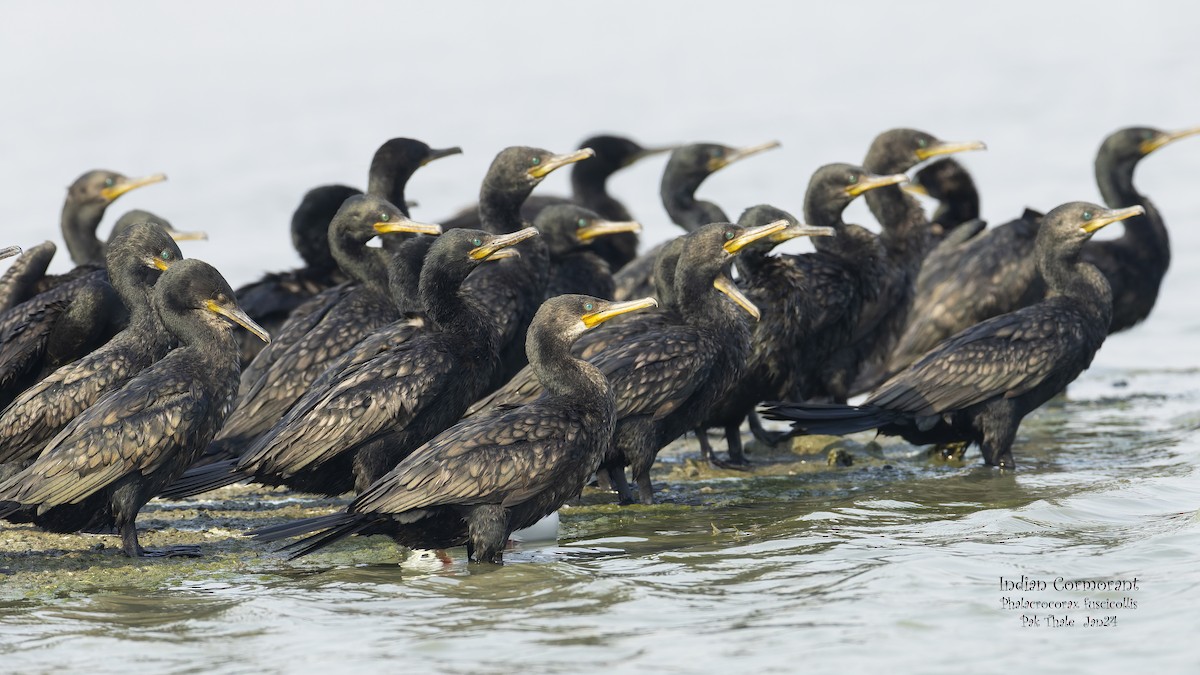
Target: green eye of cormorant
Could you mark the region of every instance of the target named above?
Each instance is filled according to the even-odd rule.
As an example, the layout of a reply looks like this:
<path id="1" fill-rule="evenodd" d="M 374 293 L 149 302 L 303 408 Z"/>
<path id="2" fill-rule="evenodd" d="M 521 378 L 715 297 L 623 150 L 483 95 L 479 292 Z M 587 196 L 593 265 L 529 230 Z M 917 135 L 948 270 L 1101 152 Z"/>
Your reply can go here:
<path id="1" fill-rule="evenodd" d="M 726 240 L 731 240 L 734 238 L 735 234 L 731 231 L 726 231 L 725 236 Z"/>
<path id="2" fill-rule="evenodd" d="M 589 302 L 584 304 L 584 309 L 587 311 L 591 311 L 593 308 L 593 303 Z"/>
<path id="3" fill-rule="evenodd" d="M 473 246 L 478 247 L 482 246 L 482 242 L 479 238 L 475 238 L 473 241 Z"/>
<path id="4" fill-rule="evenodd" d="M 712 152 L 712 156 L 715 158 L 720 158 L 724 155 L 723 150 L 718 148 L 719 149 L 714 149 Z"/>
<path id="5" fill-rule="evenodd" d="M 1082 213 L 1084 221 L 1085 220 L 1091 220 L 1094 214 L 1090 211 L 1086 211 Z"/>
<path id="6" fill-rule="evenodd" d="M 925 138 L 920 138 L 917 140 L 917 144 L 919 148 L 924 148 L 927 146 L 927 142 Z"/>
<path id="7" fill-rule="evenodd" d="M 534 167 L 540 164 L 540 157 L 531 157 L 531 163 Z"/>
<path id="8" fill-rule="evenodd" d="M 160 253 L 160 258 L 164 260 L 171 260 L 173 253 L 170 249 L 163 249 Z"/>
<path id="9" fill-rule="evenodd" d="M 106 178 L 104 182 L 106 187 L 112 187 L 114 184 L 114 180 L 110 177 Z"/>
<path id="10" fill-rule="evenodd" d="M 854 174 L 848 175 L 848 184 L 853 185 L 857 183 L 859 179 L 858 175 Z"/>
<path id="11" fill-rule="evenodd" d="M 381 213 L 380 216 L 380 220 L 384 222 L 388 221 L 389 219 L 389 214 L 385 213 Z"/>
<path id="12" fill-rule="evenodd" d="M 586 219 L 581 218 L 577 222 L 577 226 L 578 228 L 582 228 L 586 227 L 587 223 Z"/>

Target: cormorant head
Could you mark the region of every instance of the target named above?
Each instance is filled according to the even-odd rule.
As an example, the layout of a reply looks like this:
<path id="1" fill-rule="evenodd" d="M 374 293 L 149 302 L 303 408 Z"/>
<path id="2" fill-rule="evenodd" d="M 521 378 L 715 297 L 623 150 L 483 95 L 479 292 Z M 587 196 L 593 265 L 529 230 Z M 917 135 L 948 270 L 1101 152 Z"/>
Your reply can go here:
<path id="1" fill-rule="evenodd" d="M 185 241 L 202 241 L 208 239 L 207 233 L 200 231 L 184 231 L 176 230 L 166 219 L 144 210 L 136 209 L 125 213 L 115 223 L 108 239 L 108 245 L 111 246 L 118 236 L 132 225 L 140 223 L 154 223 L 161 227 L 174 242 Z"/>
<path id="2" fill-rule="evenodd" d="M 536 186 L 554 170 L 592 157 L 595 153 L 589 147 L 559 156 L 544 149 L 522 146 L 513 146 L 504 149 L 495 157 L 486 174 L 481 188 L 480 201 L 518 209 Z"/>
<path id="3" fill-rule="evenodd" d="M 760 316 L 760 311 L 735 285 L 726 271 L 733 257 L 754 242 L 781 232 L 789 226 L 787 220 L 779 220 L 759 227 L 746 228 L 730 223 L 715 223 L 702 227 L 687 235 L 683 242 L 675 279 L 676 301 L 683 305 L 694 300 L 697 295 L 706 291 L 704 287 L 707 283 L 726 296 L 757 320 Z"/>
<path id="4" fill-rule="evenodd" d="M 580 148 L 591 148 L 596 154 L 591 161 L 578 164 L 574 169 L 575 174 L 601 182 L 609 176 L 641 159 L 672 150 L 672 146 L 649 148 L 643 147 L 631 139 L 622 136 L 608 135 L 598 135 L 586 139 L 580 144 Z"/>
<path id="5" fill-rule="evenodd" d="M 811 176 L 805 197 L 805 218 L 813 223 L 840 223 L 841 213 L 856 198 L 867 191 L 890 185 L 902 184 L 908 180 L 905 174 L 876 175 L 872 174 L 862 167 L 843 163 L 835 163 L 822 166 Z"/>
<path id="6" fill-rule="evenodd" d="M 661 188 L 663 193 L 694 192 L 709 175 L 737 161 L 781 146 L 777 140 L 752 146 L 738 148 L 712 143 L 698 143 L 686 145 L 675 148 L 670 157 L 663 175 Z"/>
<path id="7" fill-rule="evenodd" d="M 1148 127 L 1129 127 L 1114 132 L 1104 139 L 1097 157 L 1097 165 L 1106 162 L 1130 169 L 1146 155 L 1174 141 L 1194 135 L 1200 134 L 1200 127 L 1196 127 L 1174 131 L 1165 131 Z"/>
<path id="8" fill-rule="evenodd" d="M 329 249 L 328 234 L 331 222 L 345 201 L 351 197 L 363 194 L 358 189 L 342 185 L 326 185 L 309 190 L 293 213 L 291 223 L 291 236 L 294 247 L 308 266 L 320 270 L 333 270 L 337 265 Z"/>
<path id="9" fill-rule="evenodd" d="M 2 259 L 14 256 L 20 254 L 22 251 L 21 247 L 17 246 L 9 246 L 7 247 L 0 248 L 0 259 Z"/>
<path id="10" fill-rule="evenodd" d="M 551 298 L 542 304 L 533 320 L 533 325 L 549 326 L 551 330 L 565 334 L 572 340 L 582 333 L 618 316 L 648 308 L 657 307 L 659 303 L 653 298 L 645 298 L 622 302 L 609 301 L 591 296 L 574 294 L 566 294 Z"/>
<path id="11" fill-rule="evenodd" d="M 441 234 L 441 225 L 420 223 L 411 220 L 397 207 L 385 199 L 369 195 L 359 195 L 347 199 L 341 206 L 330 225 L 329 236 L 331 242 L 336 239 L 354 242 L 361 245 L 375 237 L 399 234 Z"/>
<path id="12" fill-rule="evenodd" d="M 1098 230 L 1112 223 L 1143 214 L 1145 209 L 1140 205 L 1121 209 L 1110 209 L 1090 202 L 1069 202 L 1055 208 L 1045 215 L 1037 235 L 1036 248 L 1040 250 L 1053 250 L 1059 258 L 1070 259 L 1077 257 L 1085 242 Z"/>
<path id="13" fill-rule="evenodd" d="M 529 227 L 513 233 L 500 235 L 492 234 L 479 230 L 460 228 L 452 229 L 441 235 L 430 248 L 421 275 L 422 281 L 429 274 L 444 270 L 463 277 L 481 263 L 506 259 L 519 256 L 519 252 L 511 247 L 538 234 L 537 228 Z"/>
<path id="14" fill-rule="evenodd" d="M 536 218 L 534 224 L 545 240 L 550 255 L 559 256 L 589 246 L 596 238 L 619 233 L 641 232 L 641 225 L 633 221 L 607 221 L 588 209 L 571 204 L 558 204 L 544 208 Z"/>
<path id="15" fill-rule="evenodd" d="M 166 180 L 165 174 L 156 174 L 140 178 L 131 178 L 116 172 L 105 170 L 92 170 L 78 177 L 69 187 L 64 210 L 74 210 L 78 215 L 78 222 L 84 222 L 98 225 L 105 209 L 120 196 L 134 189 Z"/>
<path id="16" fill-rule="evenodd" d="M 831 227 L 821 227 L 802 224 L 791 214 L 775 207 L 763 204 L 751 207 L 745 210 L 738 220 L 738 225 L 747 230 L 772 224 L 779 221 L 785 221 L 788 225 L 783 229 L 768 236 L 755 240 L 745 248 L 765 252 L 787 241 L 803 236 L 836 236 L 836 231 Z"/>
<path id="17" fill-rule="evenodd" d="M 866 164 L 884 173 L 903 173 L 922 162 L 936 157 L 966 151 L 987 149 L 982 141 L 954 142 L 943 141 L 925 132 L 913 129 L 899 128 L 883 132 L 874 139 L 868 151 Z"/>
<path id="18" fill-rule="evenodd" d="M 434 149 L 419 140 L 404 138 L 393 138 L 383 143 L 374 154 L 369 171 L 368 192 L 387 199 L 402 199 L 403 189 L 415 171 L 421 167 L 437 159 L 462 153 L 461 147 L 453 147 L 442 149 Z M 398 204 L 406 213 L 408 204 Z"/>
<path id="19" fill-rule="evenodd" d="M 217 270 L 206 263 L 195 259 L 186 259 L 170 265 L 155 285 L 154 304 L 167 327 L 177 326 L 176 317 L 182 317 L 197 321 L 213 329 L 227 332 L 232 330 L 231 322 L 245 328 L 265 342 L 270 342 L 270 335 L 246 314 L 237 304 L 233 290 Z M 176 334 L 181 339 L 186 340 L 185 336 Z"/>
<path id="20" fill-rule="evenodd" d="M 164 227 L 153 219 L 149 213 L 147 218 L 123 224 L 110 240 L 106 253 L 106 265 L 110 280 L 125 304 L 132 310 L 134 303 L 144 302 L 149 288 L 155 284 L 162 272 L 183 259 L 182 253 L 174 240 Z"/>

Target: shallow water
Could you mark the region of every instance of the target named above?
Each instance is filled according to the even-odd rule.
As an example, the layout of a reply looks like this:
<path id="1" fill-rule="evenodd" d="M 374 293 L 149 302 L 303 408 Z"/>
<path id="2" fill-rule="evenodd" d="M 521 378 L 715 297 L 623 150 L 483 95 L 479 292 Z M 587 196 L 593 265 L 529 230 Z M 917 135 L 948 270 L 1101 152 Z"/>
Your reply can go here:
<path id="1" fill-rule="evenodd" d="M 691 443 L 669 452 L 658 479 L 663 505 L 616 509 L 597 493 L 563 512 L 559 543 L 513 551 L 502 568 L 412 559 L 386 542 L 366 539 L 292 565 L 236 538 L 247 520 L 329 507 L 329 502 L 269 504 L 247 514 L 254 494 L 231 492 L 226 502 L 147 507 L 148 541 L 200 541 L 207 559 L 125 562 L 109 537 L 38 538 L 23 527 L 0 530 L 0 664 L 11 673 L 142 668 L 155 672 L 264 672 L 432 667 L 447 672 L 654 670 L 668 672 L 863 669 L 884 663 L 904 671 L 1114 672 L 1153 668 L 1180 673 L 1200 665 L 1193 633 L 1200 550 L 1200 366 L 1198 305 L 1200 138 L 1166 148 L 1145 161 L 1136 176 L 1172 228 L 1174 259 L 1155 313 L 1143 326 L 1112 338 L 1069 395 L 1027 418 L 1014 448 L 1020 471 L 1007 475 L 979 466 L 976 451 L 962 465 L 933 462 L 904 444 L 850 446 L 855 465 L 831 469 L 822 454 L 758 453 L 752 476 L 700 472 Z M 984 216 L 999 222 L 1030 206 L 1097 198 L 1090 162 L 1102 136 L 1123 124 L 1197 125 L 1195 26 L 1177 5 L 1141 4 L 1135 17 L 1121 3 L 1006 3 L 992 12 L 952 5 L 919 10 L 875 1 L 820 10 L 786 6 L 608 2 L 508 7 L 477 4 L 441 8 L 354 4 L 331 8 L 302 3 L 285 15 L 252 6 L 208 2 L 209 14 L 153 4 L 10 6 L 0 50 L 6 93 L 0 147 L 2 245 L 54 239 L 63 186 L 91 166 L 170 174 L 169 183 L 122 197 L 106 224 L 127 208 L 146 208 L 212 236 L 184 252 L 213 262 L 236 284 L 297 262 L 285 239 L 290 212 L 306 188 L 328 181 L 362 185 L 370 153 L 387 136 L 410 135 L 467 152 L 424 169 L 410 185 L 419 218 L 434 220 L 468 201 L 493 152 L 511 142 L 565 150 L 596 129 L 624 130 L 649 144 L 704 139 L 747 145 L 778 138 L 785 147 L 713 176 L 701 193 L 732 213 L 764 201 L 798 212 L 807 176 L 821 163 L 859 159 L 873 135 L 887 126 L 914 125 L 950 139 L 985 139 L 991 149 L 965 159 L 984 194 Z M 651 242 L 673 234 L 655 198 L 662 159 L 618 175 L 612 186 L 642 218 Z M 1064 611 L 1002 609 L 1002 598 L 1063 601 L 1129 596 L 1138 608 L 1068 611 L 1077 624 L 1053 631 L 1044 616 Z M 1002 592 L 999 579 L 1139 579 L 1137 592 Z M 1082 627 L 1087 616 L 1116 616 L 1116 627 Z M 555 175 L 541 191 L 563 192 L 567 181 Z M 1022 628 L 1021 615 L 1041 617 L 1042 626 Z M 869 224 L 865 208 L 854 206 L 851 218 Z"/>

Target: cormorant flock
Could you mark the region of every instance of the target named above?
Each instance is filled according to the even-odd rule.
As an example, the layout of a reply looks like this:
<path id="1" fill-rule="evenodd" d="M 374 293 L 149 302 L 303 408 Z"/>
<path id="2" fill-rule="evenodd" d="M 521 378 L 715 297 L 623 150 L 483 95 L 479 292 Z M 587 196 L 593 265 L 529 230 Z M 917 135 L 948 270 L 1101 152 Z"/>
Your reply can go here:
<path id="1" fill-rule="evenodd" d="M 291 221 L 292 242 L 306 265 L 233 290 L 215 268 L 183 254 L 177 242 L 201 238 L 142 210 L 122 215 L 105 242 L 96 233 L 109 205 L 132 190 L 166 180 L 161 173 L 138 179 L 102 169 L 84 173 L 68 188 L 60 225 L 74 269 L 47 275 L 55 244 L 0 247 L 0 259 L 17 256 L 0 278 L 0 519 L 62 533 L 117 531 L 126 556 L 200 555 L 196 546 L 150 551 L 138 544 L 137 512 L 154 497 L 177 499 L 243 481 L 329 496 L 356 495 L 342 511 L 251 531 L 256 541 L 293 540 L 283 550 L 300 557 L 352 535 L 386 534 L 404 547 L 439 550 L 465 545 L 469 561 L 500 562 L 510 536 L 574 500 L 593 477 L 622 503 L 654 502 L 650 471 L 660 450 L 685 434 L 695 433 L 704 460 L 734 470 L 751 466 L 740 436 L 743 421 L 764 444 L 803 434 L 845 434 L 869 430 L 955 451 L 977 444 L 986 465 L 1015 470 L 1014 442 L 1021 419 L 1066 388 L 1089 365 L 1108 334 L 1129 329 L 1149 317 L 1171 258 L 1163 215 L 1132 183 L 1140 159 L 1200 128 L 1171 132 L 1132 126 L 1112 133 L 1100 145 L 1094 171 L 1104 205 L 1075 200 L 989 228 L 980 218 L 980 192 L 966 168 L 948 155 L 986 148 L 982 142 L 949 142 L 915 129 L 888 129 L 873 140 L 861 164 L 827 163 L 810 178 L 799 217 L 769 204 L 750 205 L 736 220 L 695 192 L 717 170 L 780 144 L 732 146 L 714 143 L 645 146 L 623 136 L 595 135 L 567 154 L 516 145 L 499 152 L 482 180 L 478 202 L 439 224 L 412 221 L 404 189 L 413 174 L 429 162 L 462 152 L 400 137 L 384 142 L 372 158 L 366 192 L 337 184 L 306 192 Z M 665 212 L 685 233 L 638 254 L 639 224 L 607 187 L 610 175 L 646 157 L 670 152 L 659 189 Z M 532 195 L 547 174 L 570 166 L 571 197 Z M 861 195 L 879 231 L 843 221 L 843 211 Z M 811 253 L 779 253 L 775 247 L 798 237 L 811 238 Z M 1121 237 L 1093 242 L 1093 233 L 1116 221 L 1125 224 Z M 722 430 L 728 453 L 717 457 L 708 430 Z M 914 193 L 938 200 L 930 216 Z M 766 428 L 759 415 L 791 426 Z"/>

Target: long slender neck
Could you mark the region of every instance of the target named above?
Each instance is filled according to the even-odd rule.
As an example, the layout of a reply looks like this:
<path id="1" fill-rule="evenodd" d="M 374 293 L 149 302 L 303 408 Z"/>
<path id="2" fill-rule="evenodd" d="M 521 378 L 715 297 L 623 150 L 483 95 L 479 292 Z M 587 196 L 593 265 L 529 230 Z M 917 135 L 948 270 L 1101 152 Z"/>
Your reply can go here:
<path id="1" fill-rule="evenodd" d="M 150 303 L 153 292 L 153 286 L 160 273 L 135 262 L 122 264 L 118 263 L 116 269 L 112 268 L 108 269 L 109 279 L 118 296 L 130 314 L 129 325 L 142 332 L 151 331 L 157 332 L 158 321 L 157 314 Z"/>
<path id="2" fill-rule="evenodd" d="M 465 263 L 459 262 L 449 263 L 444 259 L 428 261 L 423 268 L 420 276 L 419 295 L 427 316 L 444 330 L 470 336 L 484 335 L 493 322 L 488 313 L 462 289 L 462 284 L 472 268 Z"/>
<path id="3" fill-rule="evenodd" d="M 72 260 L 79 265 L 91 263 L 104 264 L 104 244 L 96 235 L 96 231 L 107 207 L 91 204 L 79 205 L 69 198 L 64 204 L 61 219 L 61 230 Z"/>
<path id="4" fill-rule="evenodd" d="M 1106 327 L 1111 323 L 1112 313 L 1112 291 L 1107 280 L 1097 267 L 1089 263 L 1081 261 L 1078 250 L 1065 256 L 1056 251 L 1039 251 L 1037 262 L 1039 271 L 1046 282 L 1047 288 L 1046 298 L 1063 297 L 1069 299 L 1071 305 L 1094 316 Z"/>
<path id="5" fill-rule="evenodd" d="M 521 208 L 531 191 L 532 187 L 528 190 L 517 190 L 509 188 L 497 188 L 490 186 L 486 180 L 480 192 L 479 210 L 481 229 L 494 234 L 508 234 L 521 229 L 525 226 L 520 213 Z"/>
<path id="6" fill-rule="evenodd" d="M 600 370 L 591 364 L 576 358 L 571 353 L 571 347 L 575 336 L 544 326 L 535 325 L 527 335 L 526 350 L 530 367 L 550 396 L 565 397 L 590 403 L 610 397 L 610 385 Z"/>
<path id="7" fill-rule="evenodd" d="M 695 192 L 708 175 L 702 175 L 698 179 L 694 176 L 678 177 L 668 173 L 664 178 L 660 187 L 660 194 L 664 207 L 672 221 L 689 232 L 714 222 L 728 222 L 729 220 L 725 213 L 715 204 L 695 198 Z"/>
<path id="8" fill-rule="evenodd" d="M 623 204 L 609 194 L 607 190 L 607 180 L 611 174 L 598 175 L 594 172 L 589 173 L 581 170 L 588 163 L 584 162 L 575 164 L 571 173 L 572 190 L 575 201 L 598 214 L 604 219 L 624 221 L 633 219 Z"/>
<path id="9" fill-rule="evenodd" d="M 387 293 L 387 254 L 384 250 L 368 247 L 365 243 L 345 234 L 330 236 L 331 252 L 341 270 L 349 276 L 377 293 Z"/>
<path id="10" fill-rule="evenodd" d="M 1104 201 L 1110 208 L 1124 208 L 1136 205 L 1144 206 L 1145 214 L 1123 220 L 1124 232 L 1116 241 L 1123 247 L 1146 252 L 1166 264 L 1170 259 L 1169 236 L 1161 215 L 1149 199 L 1137 191 L 1133 184 L 1133 175 L 1137 165 L 1136 161 L 1117 162 L 1103 153 L 1096 158 L 1095 173 L 1098 186 Z M 1098 242 L 1098 245 L 1112 245 L 1107 242 Z"/>
<path id="11" fill-rule="evenodd" d="M 918 265 L 932 244 L 927 219 L 919 202 L 896 185 L 892 185 L 870 190 L 864 197 L 870 210 L 882 227 L 880 239 L 891 258 L 903 264 Z M 911 163 L 902 162 L 872 148 L 862 166 L 870 172 L 881 175 L 900 173 L 911 169 Z"/>
<path id="12" fill-rule="evenodd" d="M 414 171 L 401 170 L 394 173 L 381 171 L 371 171 L 369 175 L 367 194 L 371 196 L 383 198 L 392 204 L 407 217 L 410 215 L 405 194 L 406 186 Z"/>

